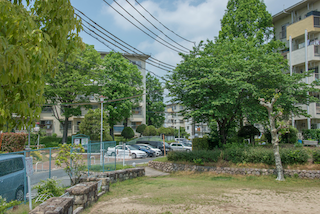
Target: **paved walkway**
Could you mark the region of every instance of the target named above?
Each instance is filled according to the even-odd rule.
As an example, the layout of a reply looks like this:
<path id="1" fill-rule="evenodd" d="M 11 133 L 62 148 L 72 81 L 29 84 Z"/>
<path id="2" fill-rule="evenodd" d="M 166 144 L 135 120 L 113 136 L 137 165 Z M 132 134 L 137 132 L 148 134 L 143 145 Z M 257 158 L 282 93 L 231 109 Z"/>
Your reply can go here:
<path id="1" fill-rule="evenodd" d="M 167 173 L 159 171 L 149 167 L 145 167 L 145 176 L 152 177 L 165 176 L 170 174 L 171 173 Z"/>

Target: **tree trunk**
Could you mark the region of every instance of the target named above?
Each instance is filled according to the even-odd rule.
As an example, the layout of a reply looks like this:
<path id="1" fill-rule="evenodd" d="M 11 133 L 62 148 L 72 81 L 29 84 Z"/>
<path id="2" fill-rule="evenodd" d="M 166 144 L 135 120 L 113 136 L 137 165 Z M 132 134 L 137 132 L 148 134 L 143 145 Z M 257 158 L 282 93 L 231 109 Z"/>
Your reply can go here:
<path id="1" fill-rule="evenodd" d="M 63 126 L 63 133 L 62 144 L 63 144 L 67 143 L 68 129 L 68 117 L 65 117 L 65 120 Z"/>
<path id="2" fill-rule="evenodd" d="M 222 144 L 226 144 L 227 133 L 225 129 L 226 129 L 226 128 L 225 124 L 226 126 L 225 120 L 222 124 L 220 121 L 218 121 L 219 133 L 221 141 Z"/>
<path id="3" fill-rule="evenodd" d="M 112 137 L 114 142 L 114 129 L 112 125 L 110 128 L 110 134 Z"/>
<path id="4" fill-rule="evenodd" d="M 124 121 L 124 127 L 127 127 L 128 125 L 128 118 L 125 118 Z"/>
<path id="5" fill-rule="evenodd" d="M 284 177 L 282 164 L 279 149 L 279 139 L 278 132 L 276 128 L 275 120 L 274 116 L 272 116 L 273 111 L 268 109 L 269 120 L 271 131 L 271 136 L 273 148 L 275 160 L 276 167 L 277 173 L 277 179 L 275 180 L 283 181 L 285 180 Z"/>

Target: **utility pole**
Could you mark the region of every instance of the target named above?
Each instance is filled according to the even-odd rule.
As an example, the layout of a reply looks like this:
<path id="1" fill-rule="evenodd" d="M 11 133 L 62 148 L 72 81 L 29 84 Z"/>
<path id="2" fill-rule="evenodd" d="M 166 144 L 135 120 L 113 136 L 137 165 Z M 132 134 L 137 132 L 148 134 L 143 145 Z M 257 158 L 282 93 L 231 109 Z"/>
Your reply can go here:
<path id="1" fill-rule="evenodd" d="M 100 97 L 101 105 L 101 129 L 100 144 L 100 165 L 102 165 L 103 159 L 103 148 L 102 150 L 103 146 L 102 148 L 103 133 L 103 105 L 104 97 L 102 96 Z"/>

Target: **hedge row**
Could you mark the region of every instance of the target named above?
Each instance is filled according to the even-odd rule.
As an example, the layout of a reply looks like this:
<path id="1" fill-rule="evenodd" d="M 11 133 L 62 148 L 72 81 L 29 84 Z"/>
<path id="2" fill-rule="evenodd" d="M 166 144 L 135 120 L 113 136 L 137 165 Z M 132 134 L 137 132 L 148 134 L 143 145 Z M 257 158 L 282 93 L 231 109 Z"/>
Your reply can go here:
<path id="1" fill-rule="evenodd" d="M 269 165 L 275 165 L 274 154 L 272 149 L 262 148 L 246 148 L 232 147 L 222 151 L 218 150 L 198 150 L 190 152 L 170 152 L 167 157 L 169 161 L 180 161 L 193 162 L 200 159 L 204 162 L 217 162 L 221 156 L 223 160 L 232 162 L 233 163 L 263 163 Z M 298 148 L 292 149 L 286 148 L 288 149 L 280 149 L 281 160 L 284 165 L 303 164 L 307 163 L 308 159 L 308 155 L 306 150 L 302 148 Z M 320 150 L 316 150 L 313 154 L 314 162 L 316 163 L 320 163 Z"/>
<path id="2" fill-rule="evenodd" d="M 0 151 L 7 152 L 13 152 L 25 150 L 24 149 L 25 144 L 27 141 L 28 134 L 22 133 L 4 133 L 0 134 Z"/>
<path id="3" fill-rule="evenodd" d="M 179 161 L 194 162 L 194 160 L 196 160 L 200 159 L 204 162 L 217 162 L 220 156 L 221 152 L 220 150 L 203 150 L 199 151 L 183 152 L 169 152 L 167 156 L 168 160 L 171 161 Z"/>
<path id="4" fill-rule="evenodd" d="M 260 148 L 245 148 L 234 147 L 223 150 L 223 160 L 230 161 L 234 163 L 263 163 L 269 165 L 275 165 L 274 154 L 272 149 Z M 294 149 L 288 148 L 284 149 L 280 149 L 280 153 L 282 164 L 287 165 L 298 164 L 302 164 L 307 163 L 308 159 L 308 155 L 305 149 L 301 148 L 296 148 Z"/>

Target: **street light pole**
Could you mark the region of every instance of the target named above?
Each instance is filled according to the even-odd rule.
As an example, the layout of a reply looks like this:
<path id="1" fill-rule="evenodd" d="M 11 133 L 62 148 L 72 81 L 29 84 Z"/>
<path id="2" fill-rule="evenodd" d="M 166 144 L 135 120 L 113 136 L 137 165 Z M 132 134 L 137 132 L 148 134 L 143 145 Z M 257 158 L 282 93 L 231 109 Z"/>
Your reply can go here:
<path id="1" fill-rule="evenodd" d="M 100 97 L 101 105 L 101 129 L 100 144 L 100 165 L 102 165 L 103 153 L 102 148 L 103 132 L 103 105 L 104 97 L 102 96 Z"/>

